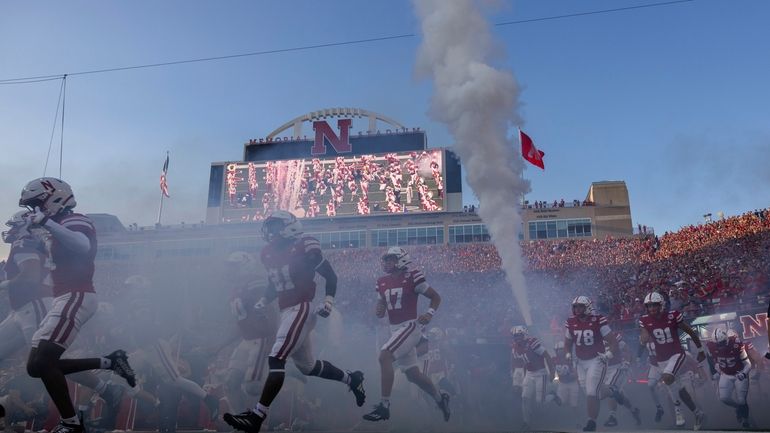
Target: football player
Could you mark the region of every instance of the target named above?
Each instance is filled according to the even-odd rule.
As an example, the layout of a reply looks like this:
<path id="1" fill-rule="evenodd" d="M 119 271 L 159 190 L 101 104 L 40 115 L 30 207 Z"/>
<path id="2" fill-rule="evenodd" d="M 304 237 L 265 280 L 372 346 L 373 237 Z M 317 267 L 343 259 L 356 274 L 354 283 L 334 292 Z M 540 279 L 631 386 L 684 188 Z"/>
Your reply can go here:
<path id="1" fill-rule="evenodd" d="M 579 387 L 573 362 L 566 355 L 563 341 L 558 341 L 554 347 L 554 367 L 558 377 L 554 381 L 558 380 L 557 391 L 557 395 L 562 403 L 567 405 L 574 410 L 578 407 Z"/>
<path id="2" fill-rule="evenodd" d="M 274 344 L 268 356 L 269 372 L 265 381 L 259 402 L 253 409 L 235 415 L 226 413 L 223 420 L 234 429 L 252 433 L 257 433 L 268 414 L 269 407 L 280 391 L 284 381 L 286 361 L 290 356 L 298 369 L 306 376 L 313 376 L 345 383 L 353 393 L 359 407 L 365 403 L 364 379 L 362 371 L 346 372 L 327 361 L 314 359 L 309 335 L 315 325 L 317 316 L 327 318 L 332 312 L 336 293 L 337 277 L 330 263 L 323 257 L 318 239 L 304 235 L 301 224 L 292 213 L 284 211 L 275 211 L 262 222 L 262 234 L 267 244 L 261 251 L 261 260 L 267 271 L 268 285 L 266 293 L 252 308 L 260 311 L 277 298 L 280 312 L 280 322 Z M 326 283 L 324 300 L 312 314 L 310 304 L 315 296 L 316 286 L 314 279 L 316 274 L 322 276 Z"/>
<path id="3" fill-rule="evenodd" d="M 750 389 L 759 396 L 763 396 L 762 385 L 762 374 L 765 369 L 765 365 L 767 362 L 755 347 L 751 341 L 743 340 L 738 333 L 732 329 L 728 329 L 727 332 L 728 338 L 733 338 L 737 341 L 743 343 L 748 357 L 752 364 L 752 369 L 751 380 L 752 386 Z"/>
<path id="4" fill-rule="evenodd" d="M 229 407 L 241 407 L 245 405 L 244 391 L 248 395 L 258 396 L 261 389 L 258 385 L 262 383 L 266 375 L 267 352 L 272 346 L 278 320 L 276 308 L 264 308 L 262 312 L 252 308 L 264 294 L 264 288 L 257 275 L 256 260 L 252 255 L 238 250 L 228 256 L 226 263 L 229 279 L 233 286 L 230 302 L 231 311 L 235 319 L 239 333 L 240 341 L 230 357 L 225 385 Z"/>
<path id="5" fill-rule="evenodd" d="M 603 395 L 612 397 L 609 401 L 610 414 L 603 426 L 612 427 L 617 426 L 618 422 L 616 416 L 617 406 L 619 404 L 627 408 L 633 416 L 637 426 L 641 425 L 640 410 L 633 405 L 623 391 L 623 388 L 627 379 L 631 356 L 630 352 L 620 333 L 616 331 L 615 336 L 618 345 L 619 353 L 608 360 Z"/>
<path id="6" fill-rule="evenodd" d="M 521 430 L 525 431 L 530 430 L 531 418 L 535 403 L 543 405 L 546 392 L 546 385 L 554 379 L 555 370 L 552 359 L 538 339 L 527 335 L 527 329 L 523 326 L 514 326 L 511 330 L 513 345 L 511 353 L 513 359 L 518 359 L 522 361 L 526 372 L 524 378 L 522 389 L 522 411 L 523 425 Z"/>
<path id="7" fill-rule="evenodd" d="M 608 336 L 611 332 L 607 319 L 601 315 L 594 314 L 591 301 L 587 296 L 577 296 L 572 303 L 572 316 L 566 322 L 565 349 L 566 357 L 570 357 L 574 346 L 577 359 L 577 365 L 578 379 L 586 394 L 588 419 L 583 431 L 596 431 L 596 419 L 599 413 L 599 395 L 606 372 L 608 360 L 618 353 L 617 340 Z M 609 351 L 604 347 L 609 346 Z"/>
<path id="8" fill-rule="evenodd" d="M 686 360 L 686 355 L 680 343 L 679 330 L 683 331 L 689 335 L 698 349 L 697 361 L 701 364 L 705 359 L 705 354 L 700 339 L 697 334 L 683 319 L 682 313 L 676 310 L 670 311 L 665 310 L 665 301 L 662 295 L 656 292 L 652 292 L 645 297 L 644 302 L 647 313 L 640 318 L 639 323 L 641 329 L 640 338 L 641 344 L 653 343 L 657 360 L 662 370 L 661 381 L 669 387 L 677 412 L 677 426 L 681 426 L 685 423 L 678 409 L 679 400 L 674 397 L 676 394 L 695 415 L 694 430 L 700 430 L 706 415 L 696 404 L 678 377 Z"/>
<path id="9" fill-rule="evenodd" d="M 30 231 L 27 221 L 28 211 L 19 211 L 5 223 L 10 228 L 2 233 L 3 242 L 12 245 L 4 268 L 6 277 L 0 284 L 0 291 L 7 290 L 11 312 L 0 324 L 0 361 L 5 360 L 19 349 L 30 345 L 34 334 L 51 305 L 51 287 L 44 283 L 47 273 L 45 266 L 48 255 L 44 240 Z"/>
<path id="10" fill-rule="evenodd" d="M 381 319 L 387 314 L 391 328 L 391 338 L 380 348 L 379 361 L 381 372 L 381 400 L 372 411 L 362 417 L 369 421 L 384 421 L 390 418 L 390 397 L 394 380 L 394 370 L 393 365 L 396 361 L 409 381 L 415 384 L 433 398 L 443 414 L 444 420 L 448 421 L 450 416 L 449 403 L 449 394 L 440 392 L 428 376 L 422 373 L 417 364 L 416 348 L 421 336 L 420 329 L 431 321 L 441 301 L 439 294 L 428 284 L 422 272 L 413 266 L 406 251 L 399 247 L 391 247 L 381 258 L 382 271 L 386 274 L 378 279 L 376 287 L 378 298 L 376 309 L 376 316 Z M 418 316 L 417 306 L 419 294 L 430 299 L 430 305 L 426 312 Z"/>
<path id="11" fill-rule="evenodd" d="M 441 328 L 433 327 L 422 337 L 416 348 L 419 364 L 422 366 L 421 371 L 427 376 L 437 385 L 440 390 L 445 390 L 451 395 L 454 391 L 454 387 L 449 380 L 450 368 L 445 348 L 442 344 L 444 333 Z"/>
<path id="12" fill-rule="evenodd" d="M 745 345 L 734 336 L 730 337 L 726 329 L 722 327 L 716 327 L 713 332 L 713 341 L 706 342 L 709 355 L 713 360 L 716 371 L 713 378 L 718 381 L 718 392 L 720 401 L 726 405 L 735 408 L 737 419 L 743 429 L 749 429 L 749 410 L 747 402 L 750 381 L 748 375 L 752 367 L 752 363 L 749 359 Z"/>
<path id="13" fill-rule="evenodd" d="M 65 375 L 88 370 L 109 369 L 121 376 L 133 387 L 135 383 L 134 373 L 129 365 L 125 351 L 118 350 L 102 358 L 76 359 L 61 359 L 62 355 L 74 340 L 80 329 L 94 314 L 98 304 L 93 285 L 94 264 L 97 248 L 96 234 L 92 221 L 87 216 L 73 212 L 76 202 L 71 187 L 65 182 L 57 178 L 45 177 L 32 180 L 22 190 L 19 205 L 31 211 L 26 218 L 29 228 L 43 228 L 50 236 L 49 254 L 52 264 L 53 300 L 52 305 L 32 338 L 32 345 L 27 364 L 29 376 L 41 379 L 60 414 L 61 420 L 51 433 L 79 433 L 84 431 L 81 421 L 77 416 L 71 400 Z"/>
<path id="14" fill-rule="evenodd" d="M 30 229 L 27 220 L 29 210 L 21 210 L 5 223 L 10 230 L 3 232 L 3 240 L 11 245 L 8 263 L 5 265 L 6 279 L 0 283 L 0 290 L 8 290 L 9 301 L 12 311 L 0 325 L 0 361 L 4 360 L 22 347 L 29 349 L 34 334 L 51 306 L 51 289 L 49 272 L 47 264 L 48 253 L 41 229 Z M 69 379 L 94 390 L 103 398 L 109 408 L 110 415 L 115 414 L 124 392 L 120 386 L 106 383 L 89 370 L 70 374 Z M 102 419 L 106 422 L 108 418 L 104 413 Z"/>

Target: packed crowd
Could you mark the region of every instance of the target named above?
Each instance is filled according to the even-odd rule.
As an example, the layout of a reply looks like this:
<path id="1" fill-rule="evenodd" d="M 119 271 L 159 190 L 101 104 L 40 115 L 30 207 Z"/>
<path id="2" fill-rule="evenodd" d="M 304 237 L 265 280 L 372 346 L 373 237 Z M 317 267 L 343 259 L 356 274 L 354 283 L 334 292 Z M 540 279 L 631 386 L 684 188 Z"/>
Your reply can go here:
<path id="1" fill-rule="evenodd" d="M 770 271 L 770 210 L 761 210 L 703 225 L 685 227 L 679 231 L 665 234 L 659 238 L 652 236 L 587 240 L 534 241 L 523 244 L 522 252 L 526 265 L 525 275 L 533 308 L 548 315 L 538 314 L 536 318 L 549 317 L 548 326 L 552 319 L 566 315 L 568 305 L 562 301 L 582 293 L 594 297 L 600 310 L 614 320 L 633 320 L 643 312 L 642 298 L 652 290 L 664 290 L 671 298 L 673 303 L 691 316 L 706 314 L 722 308 L 736 308 L 741 304 L 750 305 L 767 294 Z M 497 251 L 492 244 L 462 244 L 458 245 L 420 246 L 408 248 L 414 262 L 423 268 L 429 280 L 449 296 L 455 296 L 464 302 L 446 303 L 447 317 L 463 316 L 477 311 L 485 323 L 484 327 L 504 330 L 509 321 L 522 320 L 516 309 L 505 309 L 498 314 L 488 314 L 499 307 L 500 295 L 511 298 Z M 329 252 L 347 292 L 353 294 L 351 302 L 372 302 L 373 282 L 379 273 L 378 256 L 383 252 L 378 249 L 348 249 Z M 359 304 L 352 311 L 370 311 Z"/>

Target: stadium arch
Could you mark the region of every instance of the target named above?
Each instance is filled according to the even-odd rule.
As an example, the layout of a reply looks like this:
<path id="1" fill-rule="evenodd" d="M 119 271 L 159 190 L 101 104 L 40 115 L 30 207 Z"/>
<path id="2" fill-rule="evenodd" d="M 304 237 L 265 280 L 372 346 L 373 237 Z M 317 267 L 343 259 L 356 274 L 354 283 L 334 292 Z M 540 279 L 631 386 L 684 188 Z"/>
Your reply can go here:
<path id="1" fill-rule="evenodd" d="M 401 123 L 385 115 L 361 108 L 339 107 L 334 107 L 312 111 L 297 117 L 283 124 L 266 136 L 267 141 L 273 139 L 288 129 L 293 128 L 292 137 L 302 137 L 302 123 L 332 118 L 342 117 L 351 118 L 364 118 L 368 119 L 368 127 L 367 132 L 375 132 L 377 129 L 377 121 L 383 122 L 389 125 L 396 130 L 402 130 L 406 129 Z"/>

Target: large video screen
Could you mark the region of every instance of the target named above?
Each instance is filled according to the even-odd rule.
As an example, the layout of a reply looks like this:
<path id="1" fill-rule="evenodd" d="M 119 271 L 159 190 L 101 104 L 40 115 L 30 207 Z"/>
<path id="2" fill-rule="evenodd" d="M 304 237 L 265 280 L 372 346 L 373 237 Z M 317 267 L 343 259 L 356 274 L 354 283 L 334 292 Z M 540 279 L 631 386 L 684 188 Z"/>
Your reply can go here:
<path id="1" fill-rule="evenodd" d="M 432 149 L 431 150 L 380 154 L 257 162 L 235 162 L 224 164 L 222 212 L 222 222 L 258 221 L 274 210 L 278 209 L 290 211 L 300 218 L 309 218 L 415 212 L 434 212 L 444 210 L 444 149 Z"/>

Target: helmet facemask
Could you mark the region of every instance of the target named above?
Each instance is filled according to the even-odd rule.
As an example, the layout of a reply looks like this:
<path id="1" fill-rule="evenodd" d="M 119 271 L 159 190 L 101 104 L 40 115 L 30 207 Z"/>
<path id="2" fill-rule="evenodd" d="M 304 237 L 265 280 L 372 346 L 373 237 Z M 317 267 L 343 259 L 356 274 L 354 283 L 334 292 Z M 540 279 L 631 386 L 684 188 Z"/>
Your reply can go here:
<path id="1" fill-rule="evenodd" d="M 381 259 L 381 263 L 382 271 L 388 274 L 398 273 L 399 269 L 397 266 L 398 261 L 398 257 L 393 254 L 384 254 Z"/>
<path id="2" fill-rule="evenodd" d="M 645 304 L 645 307 L 648 315 L 652 316 L 656 316 L 660 315 L 663 309 L 663 307 L 661 303 L 657 302 L 649 302 Z"/>
<path id="3" fill-rule="evenodd" d="M 29 230 L 27 222 L 25 218 L 30 213 L 27 211 L 19 211 L 10 218 L 5 224 L 9 229 L 2 232 L 2 238 L 3 242 L 10 244 L 25 237 L 32 235 L 31 231 Z"/>

